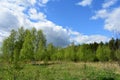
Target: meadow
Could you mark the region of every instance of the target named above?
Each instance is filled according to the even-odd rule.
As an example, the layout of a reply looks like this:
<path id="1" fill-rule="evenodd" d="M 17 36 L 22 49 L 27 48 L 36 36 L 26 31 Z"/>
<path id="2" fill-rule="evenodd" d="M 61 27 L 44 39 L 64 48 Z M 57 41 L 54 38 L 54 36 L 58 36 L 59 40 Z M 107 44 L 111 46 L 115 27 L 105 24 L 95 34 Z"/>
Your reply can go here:
<path id="1" fill-rule="evenodd" d="M 59 47 L 55 46 L 51 43 L 47 44 L 47 41 L 44 34 L 43 34 L 42 30 L 38 30 L 38 31 L 34 28 L 30 30 L 29 30 L 22 27 L 17 30 L 12 30 L 10 36 L 9 36 L 3 41 L 3 45 L 0 48 L 0 53 L 1 51 L 0 58 L 0 80 L 120 80 L 120 39 L 116 39 L 112 38 L 109 42 L 103 43 L 104 42 L 97 43 L 95 42 L 90 44 L 86 44 L 76 45 L 73 43 L 65 47 Z"/>
<path id="2" fill-rule="evenodd" d="M 48 62 L 48 64 L 44 64 L 40 62 L 36 64 L 29 63 L 25 64 L 21 64 L 21 68 L 17 69 L 15 69 L 10 65 L 3 63 L 5 64 L 0 64 L 0 80 L 120 80 L 120 70 L 119 65 L 115 62 L 112 63 L 108 62 L 100 63 L 102 62 L 76 62 L 78 63 L 72 62 Z"/>

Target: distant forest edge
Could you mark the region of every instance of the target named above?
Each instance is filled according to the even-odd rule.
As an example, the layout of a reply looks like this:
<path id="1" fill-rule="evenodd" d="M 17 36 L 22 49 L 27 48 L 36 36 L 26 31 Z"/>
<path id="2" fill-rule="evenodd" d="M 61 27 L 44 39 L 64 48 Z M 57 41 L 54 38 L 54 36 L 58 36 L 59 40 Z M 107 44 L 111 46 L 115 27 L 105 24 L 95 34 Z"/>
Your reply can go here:
<path id="1" fill-rule="evenodd" d="M 51 61 L 75 61 L 75 62 L 79 61 L 83 61 L 88 62 L 88 61 L 92 62 L 101 61 L 120 61 L 120 39 L 116 39 L 112 38 L 109 42 L 103 43 L 104 42 L 98 43 L 94 42 L 94 43 L 78 45 L 74 45 L 74 43 L 72 43 L 66 47 L 65 48 L 59 47 L 55 47 L 52 43 L 48 44 L 46 44 L 46 40 L 45 36 L 41 30 L 37 30 L 34 28 L 30 29 L 32 30 L 26 29 L 25 29 L 22 27 L 17 30 L 12 30 L 10 35 L 5 40 L 4 38 L 3 44 L 1 48 L 2 54 L 0 56 L 3 60 L 13 63 L 17 64 L 20 61 L 45 61 L 43 62 Z"/>

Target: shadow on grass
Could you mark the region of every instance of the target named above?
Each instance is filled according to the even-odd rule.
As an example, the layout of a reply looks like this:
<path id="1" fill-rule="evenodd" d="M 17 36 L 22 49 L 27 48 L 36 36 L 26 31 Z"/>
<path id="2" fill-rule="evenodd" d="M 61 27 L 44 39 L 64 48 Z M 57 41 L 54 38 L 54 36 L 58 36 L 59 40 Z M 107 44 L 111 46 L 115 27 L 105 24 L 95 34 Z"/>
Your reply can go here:
<path id="1" fill-rule="evenodd" d="M 34 66 L 47 66 L 57 64 L 61 64 L 61 62 L 57 62 L 51 61 L 47 62 L 39 61 L 34 61 L 30 63 Z"/>
<path id="2" fill-rule="evenodd" d="M 100 80 L 116 80 L 114 78 L 110 77 L 107 78 L 105 77 Z"/>

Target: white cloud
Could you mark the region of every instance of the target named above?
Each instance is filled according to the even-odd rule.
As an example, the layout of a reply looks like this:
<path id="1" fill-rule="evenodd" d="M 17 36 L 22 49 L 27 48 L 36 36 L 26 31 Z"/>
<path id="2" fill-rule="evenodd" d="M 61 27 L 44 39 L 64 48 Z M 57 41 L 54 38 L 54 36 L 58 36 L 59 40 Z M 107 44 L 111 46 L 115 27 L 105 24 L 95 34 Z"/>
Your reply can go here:
<path id="1" fill-rule="evenodd" d="M 39 7 L 40 6 L 45 6 L 45 4 L 46 4 L 51 0 L 38 0 Z"/>
<path id="2" fill-rule="evenodd" d="M 120 7 L 118 7 L 110 9 L 108 8 L 112 5 L 116 3 L 115 2 L 118 0 L 111 0 L 111 2 L 103 3 L 103 8 L 97 11 L 95 15 L 91 17 L 93 18 L 91 19 L 103 19 L 104 21 L 104 29 L 109 30 L 109 31 L 118 33 L 119 32 L 120 34 L 120 21 L 119 23 L 120 19 Z"/>
<path id="3" fill-rule="evenodd" d="M 33 6 L 36 2 L 36 0 L 30 0 L 30 2 Z"/>
<path id="4" fill-rule="evenodd" d="M 35 25 L 34 26 L 38 29 L 42 29 L 45 34 L 48 41 L 48 43 L 54 43 L 54 45 L 59 46 L 65 46 L 69 44 L 70 42 L 70 38 L 69 31 L 61 26 L 57 25 L 50 21 L 46 20 L 46 21 L 35 23 L 31 23 Z"/>
<path id="5" fill-rule="evenodd" d="M 46 15 L 45 15 L 41 12 L 37 12 L 37 11 L 35 8 L 31 8 L 29 11 L 29 13 L 30 19 L 35 20 L 40 20 L 44 21 L 46 19 Z"/>
<path id="6" fill-rule="evenodd" d="M 93 15 L 91 19 L 92 19 L 104 18 L 108 17 L 108 13 L 106 9 L 102 9 L 98 11 L 96 11 L 96 15 L 94 17 Z"/>
<path id="7" fill-rule="evenodd" d="M 108 8 L 113 5 L 118 1 L 116 0 L 108 0 L 104 3 L 103 3 L 102 7 L 104 8 Z"/>
<path id="8" fill-rule="evenodd" d="M 1 30 L 10 31 L 12 29 L 16 29 L 14 28 L 18 27 L 19 23 L 18 18 L 10 12 L 9 11 L 5 11 L 1 10 L 0 17 L 1 21 L 0 19 L 0 28 Z"/>
<path id="9" fill-rule="evenodd" d="M 7 31 L 0 30 L 0 47 L 2 45 L 2 41 L 3 41 L 5 37 L 9 35 L 9 32 Z M 0 27 L 0 29 L 1 29 L 1 28 Z"/>
<path id="10" fill-rule="evenodd" d="M 45 4 L 50 0 L 41 0 L 41 3 Z"/>
<path id="11" fill-rule="evenodd" d="M 9 0 L 0 0 L 0 11 L 1 9 L 0 16 L 0 42 L 2 42 L 3 38 L 9 35 L 10 30 L 13 29 L 17 29 L 19 27 L 24 26 L 26 28 L 30 28 L 34 27 L 38 29 L 42 29 L 46 36 L 48 43 L 53 43 L 54 45 L 61 46 L 65 46 L 69 44 L 70 42 L 74 41 L 76 43 L 85 43 L 94 42 L 94 41 L 98 42 L 102 40 L 102 41 L 106 41 L 106 38 L 101 36 L 97 36 L 98 37 L 97 39 L 95 34 L 95 38 L 94 35 L 90 36 L 90 37 L 86 35 L 80 35 L 80 33 L 78 32 L 73 31 L 69 29 L 63 28 L 63 27 L 58 25 L 47 19 L 47 16 L 43 13 L 39 11 L 37 11 L 37 9 L 33 6 L 38 3 L 43 4 L 42 5 L 42 7 L 40 4 L 39 8 L 43 7 L 43 5 L 47 4 L 47 2 L 50 0 L 39 0 L 39 2 L 40 3 L 37 2 L 38 0 L 11 0 L 13 1 Z M 36 21 L 37 19 L 37 23 Z M 95 39 L 92 39 L 93 38 Z"/>
<path id="12" fill-rule="evenodd" d="M 93 0 L 82 0 L 82 1 L 77 3 L 77 5 L 83 6 L 83 7 L 91 5 Z"/>
<path id="13" fill-rule="evenodd" d="M 120 34 L 120 21 L 119 23 L 120 19 L 120 7 L 118 8 L 116 8 L 109 13 L 108 12 L 108 16 L 109 17 L 105 18 L 105 26 L 104 24 L 105 29 L 110 30 L 108 31 L 113 31 L 118 33 L 119 32 Z"/>
<path id="14" fill-rule="evenodd" d="M 105 36 L 101 35 L 91 35 L 87 36 L 89 35 L 84 35 L 77 32 L 72 32 L 73 35 L 71 39 L 71 42 L 75 42 L 76 44 L 80 43 L 78 44 L 89 43 L 87 44 L 91 43 L 95 43 L 94 42 L 100 43 L 102 40 L 102 42 L 106 42 L 109 41 L 109 38 Z"/>
<path id="15" fill-rule="evenodd" d="M 22 4 L 19 0 L 16 0 L 18 1 L 14 3 L 11 1 L 10 3 L 9 0 L 3 1 L 5 0 L 1 1 L 0 2 L 0 7 L 1 11 L 0 16 L 1 17 L 0 20 L 0 37 L 1 41 L 0 42 L 2 41 L 4 37 L 8 36 L 11 29 L 15 29 L 21 26 L 24 26 L 26 28 L 30 28 L 34 26 L 35 27 L 38 29 L 42 29 L 45 34 L 48 41 L 48 43 L 53 43 L 55 45 L 60 46 L 64 46 L 69 44 L 70 43 L 69 38 L 70 38 L 67 29 L 65 29 L 61 26 L 57 25 L 54 23 L 46 19 L 46 15 L 43 13 L 38 11 L 33 7 L 31 7 L 32 3 L 26 3 L 26 5 Z M 39 4 L 40 3 L 44 5 L 49 1 L 47 0 L 39 0 Z M 30 20 L 37 20 L 37 22 L 34 22 Z M 27 10 L 27 14 L 23 12 L 25 11 Z M 19 6 L 20 3 L 23 6 Z M 30 7 L 30 9 L 27 8 Z M 2 34 L 7 34 L 5 35 Z"/>

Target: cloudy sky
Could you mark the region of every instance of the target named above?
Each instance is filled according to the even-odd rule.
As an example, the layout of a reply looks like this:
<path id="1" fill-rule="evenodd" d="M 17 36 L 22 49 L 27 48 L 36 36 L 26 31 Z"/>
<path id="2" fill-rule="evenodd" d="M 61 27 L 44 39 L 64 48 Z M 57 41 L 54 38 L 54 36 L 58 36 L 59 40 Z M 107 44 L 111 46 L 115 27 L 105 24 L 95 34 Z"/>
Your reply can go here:
<path id="1" fill-rule="evenodd" d="M 120 32 L 120 0 L 0 0 L 0 43 L 2 43 L 3 39 L 9 35 L 11 29 L 16 29 L 22 26 L 25 28 L 30 28 L 34 27 L 37 29 L 42 29 L 44 33 L 46 36 L 48 43 L 52 43 L 51 42 L 55 45 L 60 46 L 64 46 L 70 44 L 71 42 L 75 42 L 77 44 L 97 42 L 103 41 L 104 42 L 108 41 L 112 36 L 113 38 L 115 31 L 116 33 Z"/>

